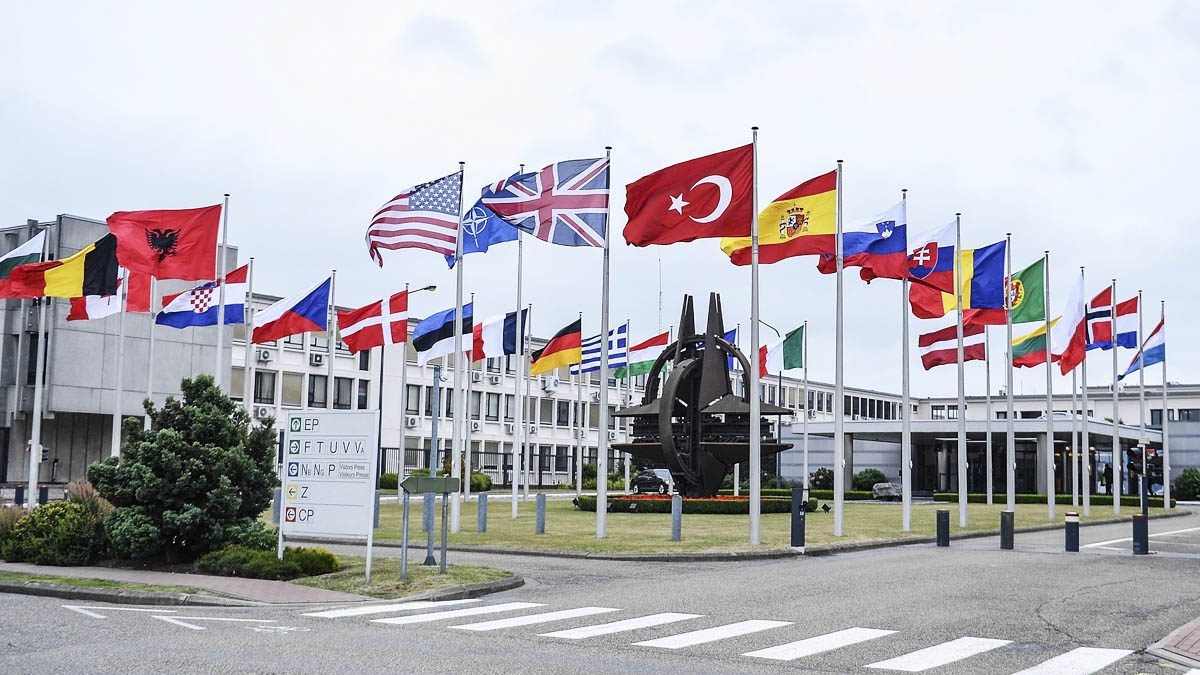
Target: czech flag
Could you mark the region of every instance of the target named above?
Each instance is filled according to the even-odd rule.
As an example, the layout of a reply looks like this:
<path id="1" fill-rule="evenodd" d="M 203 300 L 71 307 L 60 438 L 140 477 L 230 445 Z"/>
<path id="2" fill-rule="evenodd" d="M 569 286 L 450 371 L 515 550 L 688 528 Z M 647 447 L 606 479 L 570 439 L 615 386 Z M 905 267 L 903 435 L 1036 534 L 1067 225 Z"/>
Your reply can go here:
<path id="1" fill-rule="evenodd" d="M 316 285 L 277 302 L 253 317 L 252 342 L 261 344 L 299 333 L 325 331 L 328 327 L 328 312 L 332 279 L 328 278 Z"/>

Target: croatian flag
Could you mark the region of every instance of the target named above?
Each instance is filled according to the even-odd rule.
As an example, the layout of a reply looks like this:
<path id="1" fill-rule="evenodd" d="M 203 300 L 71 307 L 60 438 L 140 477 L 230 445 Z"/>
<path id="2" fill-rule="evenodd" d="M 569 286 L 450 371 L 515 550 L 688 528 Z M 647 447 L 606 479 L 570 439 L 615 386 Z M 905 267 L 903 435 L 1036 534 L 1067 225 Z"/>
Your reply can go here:
<path id="1" fill-rule="evenodd" d="M 909 273 L 906 213 L 906 203 L 901 201 L 881 214 L 848 227 L 843 231 L 843 268 L 861 267 L 860 276 L 866 281 L 876 278 L 904 279 Z M 836 273 L 836 256 L 822 254 L 818 263 L 818 271 L 828 274 Z"/>
<path id="2" fill-rule="evenodd" d="M 210 280 L 188 291 L 163 297 L 164 306 L 155 319 L 156 324 L 179 328 L 216 325 L 218 318 L 220 282 Z M 225 278 L 225 306 L 224 323 L 228 325 L 244 323 L 244 304 L 247 287 L 248 264 L 228 273 Z"/>
<path id="3" fill-rule="evenodd" d="M 328 328 L 328 312 L 332 279 L 327 278 L 317 284 L 279 301 L 255 315 L 253 323 L 252 343 L 265 343 L 295 334 L 324 331 Z"/>
<path id="4" fill-rule="evenodd" d="M 1143 365 L 1148 367 L 1165 361 L 1165 320 L 1161 319 L 1153 331 L 1143 344 L 1142 351 L 1137 354 L 1125 372 L 1118 377 L 1118 381 L 1139 370 Z"/>
<path id="5" fill-rule="evenodd" d="M 473 326 L 472 345 L 470 349 L 472 362 L 485 359 L 517 354 L 519 349 L 517 312 L 511 312 L 504 315 L 498 315 Z M 528 309 L 521 311 L 522 328 L 527 323 L 528 317 Z"/>

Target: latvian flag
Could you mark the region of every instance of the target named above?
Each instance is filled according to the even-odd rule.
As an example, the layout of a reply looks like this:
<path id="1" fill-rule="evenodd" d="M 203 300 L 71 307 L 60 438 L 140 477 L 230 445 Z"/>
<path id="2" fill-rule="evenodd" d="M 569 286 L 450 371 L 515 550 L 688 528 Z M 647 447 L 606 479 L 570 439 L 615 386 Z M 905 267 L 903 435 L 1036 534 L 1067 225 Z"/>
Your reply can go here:
<path id="1" fill-rule="evenodd" d="M 957 326 L 953 325 L 943 329 L 920 335 L 918 344 L 921 351 L 922 366 L 927 370 L 940 365 L 957 363 Z M 964 352 L 964 361 L 982 360 L 986 359 L 986 344 L 984 338 L 985 327 L 980 325 L 964 325 L 963 330 Z"/>
<path id="2" fill-rule="evenodd" d="M 357 309 L 337 312 L 338 330 L 342 340 L 353 353 L 388 344 L 401 344 L 407 342 L 408 291 L 401 291 L 387 298 Z"/>

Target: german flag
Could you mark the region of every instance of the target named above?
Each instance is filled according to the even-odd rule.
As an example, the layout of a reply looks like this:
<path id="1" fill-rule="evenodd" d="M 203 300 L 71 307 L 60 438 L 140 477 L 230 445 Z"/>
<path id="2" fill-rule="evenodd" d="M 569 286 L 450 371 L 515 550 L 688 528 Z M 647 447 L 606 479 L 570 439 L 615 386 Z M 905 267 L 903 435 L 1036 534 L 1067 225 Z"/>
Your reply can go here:
<path id="1" fill-rule="evenodd" d="M 581 340 L 581 320 L 577 319 L 556 333 L 544 347 L 532 353 L 529 375 L 539 375 L 561 367 L 580 363 L 582 359 Z"/>
<path id="2" fill-rule="evenodd" d="M 87 296 L 116 295 L 119 272 L 116 253 L 117 239 L 111 233 L 65 259 L 20 265 L 12 269 L 10 276 L 13 293 L 10 297 L 23 298 L 53 297 L 72 298 Z"/>

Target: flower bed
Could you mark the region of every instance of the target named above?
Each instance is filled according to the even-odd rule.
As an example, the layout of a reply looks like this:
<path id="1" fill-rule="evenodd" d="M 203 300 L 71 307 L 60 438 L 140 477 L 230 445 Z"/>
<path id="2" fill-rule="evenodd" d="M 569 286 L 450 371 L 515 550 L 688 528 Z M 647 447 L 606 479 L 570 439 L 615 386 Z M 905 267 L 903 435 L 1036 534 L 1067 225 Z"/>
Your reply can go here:
<path id="1" fill-rule="evenodd" d="M 723 495 L 711 498 L 683 498 L 683 514 L 749 514 L 749 498 L 745 496 L 728 496 Z M 609 512 L 654 513 L 670 513 L 672 497 L 668 495 L 623 495 L 610 497 Z M 765 497 L 761 499 L 761 513 L 790 513 L 791 498 Z M 575 499 L 577 508 L 584 511 L 596 511 L 596 498 L 592 496 L 582 496 Z M 817 507 L 817 500 L 809 499 L 808 510 L 813 512 Z"/>

